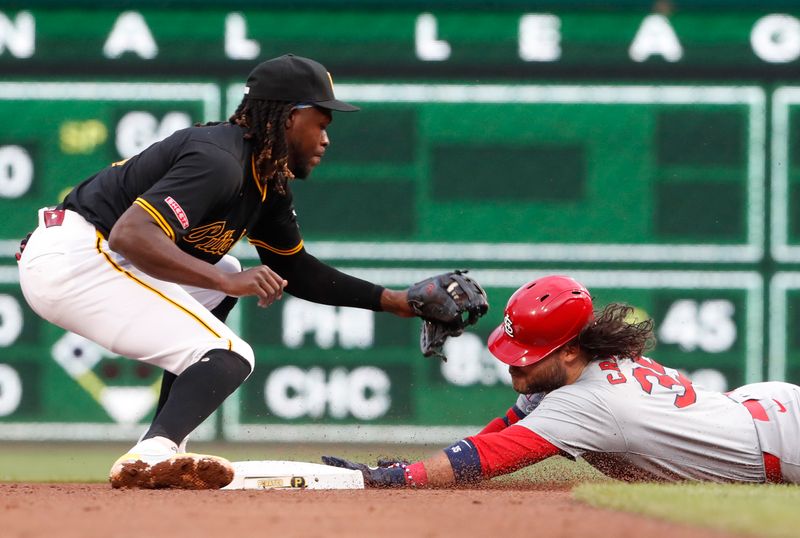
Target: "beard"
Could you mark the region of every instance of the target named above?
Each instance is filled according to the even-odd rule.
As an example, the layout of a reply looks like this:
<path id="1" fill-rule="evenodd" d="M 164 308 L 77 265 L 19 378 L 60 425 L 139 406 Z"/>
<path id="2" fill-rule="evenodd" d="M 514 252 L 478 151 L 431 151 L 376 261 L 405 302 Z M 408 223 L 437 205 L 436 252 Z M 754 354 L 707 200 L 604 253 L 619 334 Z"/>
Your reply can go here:
<path id="1" fill-rule="evenodd" d="M 287 162 L 289 170 L 292 174 L 294 179 L 306 179 L 314 168 L 312 167 L 309 159 L 303 159 L 302 154 L 296 146 L 289 144 L 287 155 Z"/>
<path id="2" fill-rule="evenodd" d="M 307 163 L 304 165 L 298 163 L 293 165 L 290 169 L 295 179 L 306 179 L 310 174 L 312 169 Z"/>
<path id="3" fill-rule="evenodd" d="M 553 356 L 553 360 L 549 360 L 541 364 L 526 368 L 536 368 L 525 375 L 514 376 L 512 372 L 512 382 L 514 390 L 521 394 L 531 394 L 541 392 L 549 392 L 565 385 L 567 381 L 567 372 L 563 363 Z"/>

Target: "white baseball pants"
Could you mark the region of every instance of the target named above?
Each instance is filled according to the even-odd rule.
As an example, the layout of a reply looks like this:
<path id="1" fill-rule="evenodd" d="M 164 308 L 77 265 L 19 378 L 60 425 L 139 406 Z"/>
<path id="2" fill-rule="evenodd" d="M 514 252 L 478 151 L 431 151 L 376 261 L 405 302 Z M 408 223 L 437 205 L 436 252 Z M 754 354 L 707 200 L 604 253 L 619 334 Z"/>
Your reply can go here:
<path id="1" fill-rule="evenodd" d="M 226 296 L 221 292 L 201 289 L 158 280 L 140 271 L 123 257 L 109 249 L 107 242 L 92 225 L 77 213 L 67 210 L 59 226 L 44 222 L 45 210 L 39 210 L 39 225 L 30 238 L 19 262 L 20 286 L 29 305 L 41 317 L 69 331 L 79 334 L 120 355 L 160 367 L 178 375 L 213 349 L 228 349 L 237 353 L 254 366 L 254 355 L 251 347 L 210 313 Z M 217 265 L 221 270 L 232 272 L 241 270 L 238 259 L 226 255 Z"/>

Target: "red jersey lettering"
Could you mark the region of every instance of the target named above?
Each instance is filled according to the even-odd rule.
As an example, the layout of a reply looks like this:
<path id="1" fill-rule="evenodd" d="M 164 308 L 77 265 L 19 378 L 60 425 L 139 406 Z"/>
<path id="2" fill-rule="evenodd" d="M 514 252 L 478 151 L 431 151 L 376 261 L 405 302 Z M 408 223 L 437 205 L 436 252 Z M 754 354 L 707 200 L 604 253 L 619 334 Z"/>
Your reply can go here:
<path id="1" fill-rule="evenodd" d="M 171 196 L 167 196 L 164 200 L 172 210 L 181 225 L 183 229 L 189 229 L 189 221 L 187 216 L 183 209 L 178 202 L 174 200 Z"/>
<path id="2" fill-rule="evenodd" d="M 653 380 L 659 385 L 668 389 L 677 389 L 678 394 L 676 395 L 674 405 L 679 408 L 683 408 L 696 403 L 697 396 L 690 380 L 679 372 L 675 375 L 667 374 L 665 368 L 657 362 L 647 358 L 642 357 L 634 361 L 638 364 L 633 369 L 633 374 L 635 378 L 639 383 L 644 391 L 650 394 L 653 388 Z"/>
<path id="3" fill-rule="evenodd" d="M 616 362 L 616 360 L 607 360 L 599 363 L 599 366 L 601 370 L 607 371 L 611 372 L 607 375 L 608 382 L 613 385 L 623 383 L 627 381 L 626 377 L 620 372 L 619 367 Z"/>

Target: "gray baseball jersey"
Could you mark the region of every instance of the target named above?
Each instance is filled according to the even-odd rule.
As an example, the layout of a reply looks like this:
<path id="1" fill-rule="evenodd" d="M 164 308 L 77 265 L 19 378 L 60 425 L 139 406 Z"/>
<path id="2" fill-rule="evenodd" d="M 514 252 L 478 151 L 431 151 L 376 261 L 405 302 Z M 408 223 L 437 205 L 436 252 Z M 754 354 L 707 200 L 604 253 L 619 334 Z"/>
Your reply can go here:
<path id="1" fill-rule="evenodd" d="M 765 471 L 761 443 L 751 414 L 745 406 L 723 394 L 703 389 L 672 368 L 666 368 L 645 357 L 636 361 L 624 360 L 591 361 L 577 381 L 544 395 L 522 395 L 516 405 L 526 415 L 518 424 L 533 431 L 573 458 L 581 457 L 606 475 L 623 480 L 692 480 L 752 482 L 765 482 Z"/>

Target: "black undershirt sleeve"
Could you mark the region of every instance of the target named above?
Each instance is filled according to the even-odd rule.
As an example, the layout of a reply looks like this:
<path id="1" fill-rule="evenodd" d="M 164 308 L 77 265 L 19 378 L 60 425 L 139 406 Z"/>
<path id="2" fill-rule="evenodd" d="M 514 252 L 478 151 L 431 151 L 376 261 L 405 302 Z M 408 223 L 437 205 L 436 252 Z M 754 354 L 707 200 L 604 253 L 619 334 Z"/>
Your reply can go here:
<path id="1" fill-rule="evenodd" d="M 262 263 L 268 266 L 289 283 L 285 291 L 296 297 L 313 302 L 331 305 L 361 308 L 376 311 L 381 311 L 380 299 L 383 287 L 346 274 L 322 262 L 302 249 L 294 255 L 282 255 L 273 253 L 263 248 L 256 247 Z"/>

